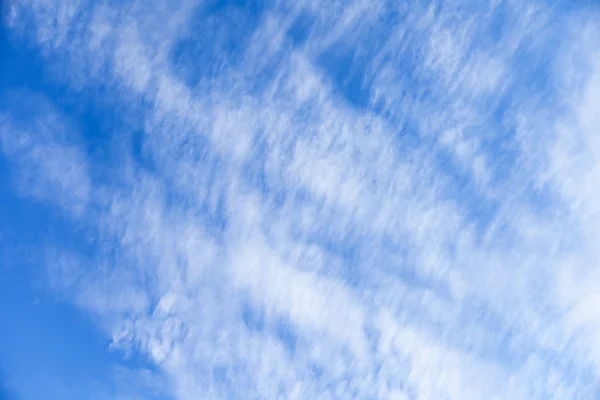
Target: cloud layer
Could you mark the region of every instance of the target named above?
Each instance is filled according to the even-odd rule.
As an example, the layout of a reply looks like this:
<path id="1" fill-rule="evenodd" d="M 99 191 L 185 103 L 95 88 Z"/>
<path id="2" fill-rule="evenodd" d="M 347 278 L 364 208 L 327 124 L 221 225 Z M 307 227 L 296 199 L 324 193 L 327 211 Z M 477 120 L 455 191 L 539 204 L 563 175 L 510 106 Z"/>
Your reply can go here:
<path id="1" fill-rule="evenodd" d="M 53 287 L 95 318 L 116 349 L 143 353 L 164 375 L 172 398 L 578 399 L 599 396 L 600 345 L 598 224 L 600 213 L 597 191 L 600 113 L 600 46 L 598 9 L 551 5 L 543 1 L 433 2 L 190 2 L 105 2 L 28 0 L 8 4 L 4 23 L 16 40 L 40 52 L 54 81 L 69 88 L 71 95 L 117 120 L 106 128 L 89 128 L 47 99 L 28 92 L 8 94 L 22 102 L 0 109 L 0 144 L 4 157 L 14 165 L 14 182 L 20 193 L 57 207 L 83 235 L 84 245 L 58 244 L 47 250 L 49 276 Z M 25 102 L 37 111 L 23 115 Z M 105 156 L 89 150 L 97 145 Z"/>

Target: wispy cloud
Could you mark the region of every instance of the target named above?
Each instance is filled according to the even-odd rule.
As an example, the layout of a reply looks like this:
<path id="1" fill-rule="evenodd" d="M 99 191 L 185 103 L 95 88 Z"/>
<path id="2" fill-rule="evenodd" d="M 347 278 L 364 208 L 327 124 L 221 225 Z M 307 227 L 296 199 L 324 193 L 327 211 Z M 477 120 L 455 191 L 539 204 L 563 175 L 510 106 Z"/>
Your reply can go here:
<path id="1" fill-rule="evenodd" d="M 176 398 L 395 398 L 399 399 L 590 398 L 597 392 L 598 314 L 595 310 L 597 278 L 596 134 L 599 81 L 597 22 L 577 10 L 559 11 L 540 1 L 527 6 L 510 1 L 406 4 L 402 2 L 319 2 L 230 5 L 161 2 L 93 5 L 82 2 L 28 2 L 17 6 L 13 26 L 32 26 L 32 36 L 55 70 L 62 71 L 64 84 L 89 93 L 101 85 L 109 87 L 107 98 L 90 98 L 91 102 L 118 104 L 118 115 L 132 119 L 143 132 L 139 154 L 129 154 L 114 178 L 99 180 L 80 143 L 67 138 L 64 119 L 48 105 L 26 126 L 13 110 L 2 113 L 2 151 L 19 167 L 15 179 L 38 199 L 59 204 L 97 238 L 93 258 L 72 249 L 54 249 L 48 263 L 59 285 L 82 309 L 93 313 L 116 347 L 143 352 L 165 373 Z M 226 29 L 238 29 L 234 40 L 241 48 L 220 48 Z M 218 62 L 200 58 L 209 48 Z M 192 56 L 177 60 L 177 51 Z"/>
<path id="2" fill-rule="evenodd" d="M 77 143 L 79 138 L 73 133 L 77 133 L 62 116 L 57 114 L 46 100 L 34 95 L 22 93 L 8 93 L 3 100 L 12 102 L 11 108 L 0 113 L 0 147 L 5 157 L 13 164 L 15 185 L 19 191 L 40 200 L 56 203 L 68 213 L 81 214 L 87 207 L 91 190 L 87 167 L 86 155 Z"/>

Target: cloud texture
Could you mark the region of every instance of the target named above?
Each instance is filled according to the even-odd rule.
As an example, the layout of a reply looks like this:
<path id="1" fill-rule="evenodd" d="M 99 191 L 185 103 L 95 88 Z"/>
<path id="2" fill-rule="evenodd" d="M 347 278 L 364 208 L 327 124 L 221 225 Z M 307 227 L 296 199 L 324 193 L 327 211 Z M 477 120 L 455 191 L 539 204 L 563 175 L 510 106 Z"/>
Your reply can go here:
<path id="1" fill-rule="evenodd" d="M 93 2 L 82 0 L 21 0 L 7 3 L 3 22 L 12 39 L 37 51 L 47 66 L 50 79 L 111 123 L 90 127 L 61 103 L 24 90 L 6 95 L 0 113 L 0 150 L 16 172 L 10 176 L 18 193 L 57 209 L 72 227 L 76 239 L 44 249 L 50 285 L 92 317 L 118 351 L 140 353 L 150 361 L 172 398 L 423 399 L 588 399 L 600 396 L 600 268 L 600 189 L 600 13 L 593 3 L 576 5 L 542 1 L 257 1 L 224 3 L 212 1 Z"/>

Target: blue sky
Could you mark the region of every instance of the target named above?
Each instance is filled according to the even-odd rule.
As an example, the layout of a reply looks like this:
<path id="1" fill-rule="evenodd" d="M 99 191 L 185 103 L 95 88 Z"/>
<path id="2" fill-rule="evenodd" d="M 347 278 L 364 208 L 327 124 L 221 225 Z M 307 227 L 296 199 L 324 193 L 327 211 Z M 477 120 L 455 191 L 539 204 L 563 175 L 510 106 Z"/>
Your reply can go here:
<path id="1" fill-rule="evenodd" d="M 600 229 L 600 10 L 596 2 L 488 0 L 484 1 L 166 1 L 10 0 L 3 2 L 0 55 L 0 399 L 402 399 L 591 399 L 600 397 Z"/>

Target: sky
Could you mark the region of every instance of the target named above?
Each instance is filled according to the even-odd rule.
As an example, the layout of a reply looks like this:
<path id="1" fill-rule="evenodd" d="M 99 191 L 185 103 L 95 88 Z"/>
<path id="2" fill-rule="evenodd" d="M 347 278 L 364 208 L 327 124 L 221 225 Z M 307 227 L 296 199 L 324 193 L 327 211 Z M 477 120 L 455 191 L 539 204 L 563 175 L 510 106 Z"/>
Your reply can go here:
<path id="1" fill-rule="evenodd" d="M 3 0 L 0 13 L 0 400 L 384 399 L 411 400 L 532 399 L 600 399 L 600 45 L 600 5 L 597 1 L 535 0 L 346 0 L 147 0 Z"/>

